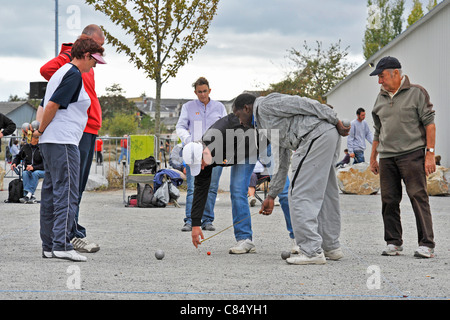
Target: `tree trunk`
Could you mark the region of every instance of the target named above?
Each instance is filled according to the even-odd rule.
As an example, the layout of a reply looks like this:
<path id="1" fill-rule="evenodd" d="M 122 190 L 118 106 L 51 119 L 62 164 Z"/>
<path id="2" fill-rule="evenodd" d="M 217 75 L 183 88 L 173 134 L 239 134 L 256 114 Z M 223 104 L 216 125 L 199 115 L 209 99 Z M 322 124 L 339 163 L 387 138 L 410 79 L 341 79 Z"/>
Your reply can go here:
<path id="1" fill-rule="evenodd" d="M 156 91 L 155 110 L 155 135 L 157 138 L 159 143 L 160 129 L 160 120 L 161 100 L 161 90 L 162 86 L 161 79 L 158 77 L 156 80 Z"/>

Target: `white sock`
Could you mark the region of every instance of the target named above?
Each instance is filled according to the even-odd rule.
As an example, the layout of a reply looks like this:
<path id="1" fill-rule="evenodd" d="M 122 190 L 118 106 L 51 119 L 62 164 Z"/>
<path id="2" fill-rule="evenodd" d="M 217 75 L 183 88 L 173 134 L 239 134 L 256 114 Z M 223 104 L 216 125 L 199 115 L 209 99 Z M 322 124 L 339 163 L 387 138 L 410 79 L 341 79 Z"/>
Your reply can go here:
<path id="1" fill-rule="evenodd" d="M 30 192 L 28 192 L 27 197 L 31 199 L 32 195 L 32 193 Z"/>

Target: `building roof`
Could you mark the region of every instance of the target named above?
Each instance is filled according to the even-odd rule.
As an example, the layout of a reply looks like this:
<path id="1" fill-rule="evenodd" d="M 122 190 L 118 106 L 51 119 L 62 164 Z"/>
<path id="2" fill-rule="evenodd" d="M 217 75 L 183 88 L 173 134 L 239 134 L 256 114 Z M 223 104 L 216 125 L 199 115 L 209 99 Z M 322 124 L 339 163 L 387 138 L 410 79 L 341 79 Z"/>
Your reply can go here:
<path id="1" fill-rule="evenodd" d="M 329 92 L 325 94 L 325 97 L 329 95 L 353 77 L 362 70 L 369 66 L 376 65 L 375 61 L 384 56 L 385 52 L 389 50 L 397 44 L 403 39 L 412 33 L 418 28 L 419 28 L 424 24 L 435 16 L 439 12 L 448 5 L 450 4 L 450 0 L 444 0 L 426 14 L 419 20 L 405 30 L 385 46 L 378 51 L 374 54 L 368 59 L 359 67 L 333 88 Z"/>
<path id="2" fill-rule="evenodd" d="M 0 113 L 7 115 L 15 110 L 20 107 L 26 104 L 34 108 L 33 106 L 26 101 L 13 101 L 9 102 L 0 102 Z"/>

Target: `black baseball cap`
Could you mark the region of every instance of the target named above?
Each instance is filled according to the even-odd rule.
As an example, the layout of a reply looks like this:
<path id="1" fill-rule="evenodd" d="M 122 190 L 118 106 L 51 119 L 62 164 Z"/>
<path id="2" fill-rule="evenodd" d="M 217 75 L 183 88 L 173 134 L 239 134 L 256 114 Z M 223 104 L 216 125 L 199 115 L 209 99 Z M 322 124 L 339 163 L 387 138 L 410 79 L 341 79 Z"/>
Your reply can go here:
<path id="1" fill-rule="evenodd" d="M 399 61 L 395 57 L 387 56 L 388 57 L 384 57 L 377 63 L 375 70 L 369 75 L 372 76 L 378 75 L 381 73 L 386 69 L 401 69 L 401 65 Z"/>

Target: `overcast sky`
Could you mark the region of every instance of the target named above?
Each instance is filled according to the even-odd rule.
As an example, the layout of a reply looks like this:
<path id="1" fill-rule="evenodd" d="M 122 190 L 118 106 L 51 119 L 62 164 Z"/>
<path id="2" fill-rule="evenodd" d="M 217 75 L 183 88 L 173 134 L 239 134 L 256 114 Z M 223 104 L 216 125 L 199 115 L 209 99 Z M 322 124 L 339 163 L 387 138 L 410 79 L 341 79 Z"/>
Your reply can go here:
<path id="1" fill-rule="evenodd" d="M 287 50 L 292 48 L 301 49 L 305 40 L 311 48 L 315 46 L 315 41 L 321 41 L 325 48 L 341 39 L 343 48 L 349 46 L 350 59 L 358 65 L 364 62 L 362 52 L 362 43 L 367 17 L 367 1 L 361 0 L 221 0 L 218 11 L 209 30 L 208 43 L 196 53 L 193 59 L 178 72 L 177 76 L 163 86 L 162 97 L 167 98 L 195 98 L 191 85 L 200 75 L 209 79 L 212 90 L 211 97 L 218 100 L 229 100 L 245 90 L 258 90 L 282 79 L 287 69 Z M 29 91 L 29 82 L 44 81 L 39 72 L 41 66 L 55 56 L 55 0 L 0 0 L 0 101 L 6 101 L 11 94 L 24 98 Z M 117 83 L 125 90 L 126 97 L 136 97 L 145 92 L 148 96 L 155 97 L 155 83 L 132 65 L 124 54 L 119 55 L 111 45 L 105 43 L 105 58 L 109 64 L 96 66 L 96 87 L 98 95 L 105 94 L 105 88 Z M 87 24 L 93 23 L 104 26 L 109 30 L 116 28 L 108 18 L 80 0 L 59 0 L 59 46 L 64 42 L 73 42 Z"/>

